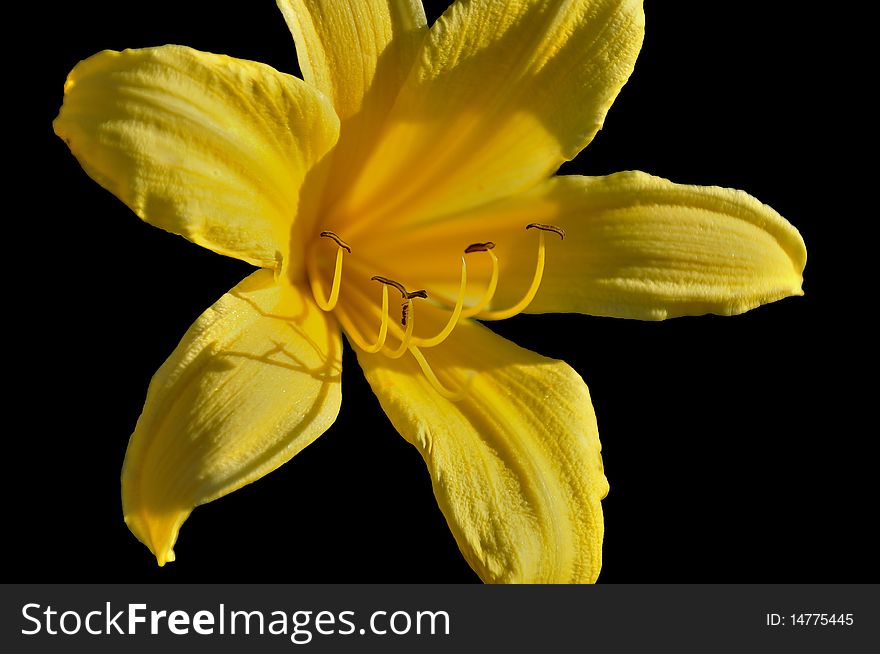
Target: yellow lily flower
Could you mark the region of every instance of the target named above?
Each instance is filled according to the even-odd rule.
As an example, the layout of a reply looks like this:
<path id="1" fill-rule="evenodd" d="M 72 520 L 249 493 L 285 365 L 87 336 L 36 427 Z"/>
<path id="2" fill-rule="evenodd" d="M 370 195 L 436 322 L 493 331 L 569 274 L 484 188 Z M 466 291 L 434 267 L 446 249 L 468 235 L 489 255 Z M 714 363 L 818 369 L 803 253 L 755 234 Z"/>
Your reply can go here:
<path id="1" fill-rule="evenodd" d="M 601 177 L 553 176 L 592 140 L 633 67 L 644 36 L 641 0 L 457 1 L 429 30 L 420 0 L 277 0 L 297 47 L 303 80 L 251 62 L 174 46 L 100 53 L 78 64 L 70 74 L 55 129 L 88 173 L 147 222 L 259 268 L 200 316 L 154 377 L 127 452 L 121 481 L 126 524 L 164 566 L 190 510 L 250 483 L 285 463 L 330 427 L 339 412 L 343 332 L 394 428 L 425 457 L 438 503 L 468 564 L 487 582 L 592 582 L 600 572 L 603 531 L 601 500 L 607 491 L 595 418 L 586 384 L 567 364 L 520 348 L 479 324 L 522 313 L 567 312 L 651 320 L 708 313 L 731 315 L 801 292 L 806 253 L 799 232 L 774 211 L 740 190 L 680 185 L 636 171 Z"/>

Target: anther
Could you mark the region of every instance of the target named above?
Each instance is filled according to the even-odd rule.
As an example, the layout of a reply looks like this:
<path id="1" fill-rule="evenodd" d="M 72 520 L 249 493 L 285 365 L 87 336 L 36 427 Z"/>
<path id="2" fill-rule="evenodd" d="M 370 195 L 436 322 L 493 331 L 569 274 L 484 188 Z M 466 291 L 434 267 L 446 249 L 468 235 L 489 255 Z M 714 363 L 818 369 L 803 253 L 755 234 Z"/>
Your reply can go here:
<path id="1" fill-rule="evenodd" d="M 392 279 L 377 275 L 372 277 L 371 276 L 371 280 L 380 282 L 380 283 L 392 286 L 395 288 L 401 293 L 402 299 L 407 299 L 407 292 L 405 287 L 400 283 Z"/>
<path id="2" fill-rule="evenodd" d="M 377 275 L 370 278 L 371 280 L 379 282 L 388 286 L 392 286 L 398 290 L 401 294 L 402 299 L 406 301 L 402 305 L 401 326 L 407 326 L 407 314 L 410 300 L 414 298 L 419 298 L 428 299 L 428 294 L 424 289 L 410 292 L 400 283 L 392 279 Z"/>
<path id="3" fill-rule="evenodd" d="M 350 246 L 344 241 L 334 232 L 329 230 L 324 231 L 320 232 L 319 236 L 322 237 L 330 238 L 336 242 L 339 247 L 343 248 L 350 254 L 352 251 Z"/>
<path id="4" fill-rule="evenodd" d="M 464 251 L 465 254 L 476 252 L 487 251 L 495 248 L 495 243 L 490 241 L 482 243 L 474 243 L 468 246 Z"/>
<path id="5" fill-rule="evenodd" d="M 565 231 L 561 228 L 553 225 L 537 223 L 531 223 L 526 226 L 525 230 L 534 229 L 538 229 L 543 231 L 547 231 L 555 233 L 560 236 L 561 239 L 564 239 L 565 235 Z"/>
<path id="6" fill-rule="evenodd" d="M 407 327 L 408 311 L 411 302 L 408 301 L 417 298 L 427 299 L 428 297 L 426 290 L 419 290 L 412 292 L 406 292 L 406 301 L 402 302 L 401 313 L 401 326 Z"/>
<path id="7" fill-rule="evenodd" d="M 331 230 L 320 231 L 320 236 L 332 239 L 338 245 L 336 256 L 330 295 L 326 300 L 321 285 L 316 256 L 316 250 L 314 245 L 309 249 L 307 257 L 307 264 L 309 271 L 309 278 L 315 301 L 322 310 L 331 312 L 336 306 L 338 301 L 341 283 L 343 256 L 343 250 L 351 253 L 351 247 Z"/>

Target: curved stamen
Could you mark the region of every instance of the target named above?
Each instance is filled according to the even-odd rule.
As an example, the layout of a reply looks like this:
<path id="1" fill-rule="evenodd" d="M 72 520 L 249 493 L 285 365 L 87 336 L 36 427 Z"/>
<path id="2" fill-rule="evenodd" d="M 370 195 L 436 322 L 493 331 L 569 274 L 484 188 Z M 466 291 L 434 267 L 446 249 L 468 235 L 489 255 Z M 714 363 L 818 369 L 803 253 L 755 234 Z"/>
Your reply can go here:
<path id="1" fill-rule="evenodd" d="M 475 243 L 468 246 L 464 252 L 469 253 L 483 251 L 487 252 L 490 256 L 492 260 L 492 271 L 489 284 L 482 298 L 473 306 L 462 312 L 461 318 L 468 318 L 478 314 L 490 303 L 496 292 L 499 276 L 499 264 L 497 256 L 491 251 L 496 246 L 492 241 L 484 243 Z"/>
<path id="2" fill-rule="evenodd" d="M 383 284 L 382 291 L 382 299 L 381 320 L 379 334 L 376 342 L 371 345 L 367 344 L 358 333 L 352 331 L 351 336 L 361 350 L 367 353 L 373 354 L 379 352 L 384 346 L 387 338 L 389 318 L 389 307 L 388 286 Z"/>
<path id="3" fill-rule="evenodd" d="M 391 359 L 397 359 L 401 357 L 405 354 L 411 343 L 415 319 L 414 314 L 414 308 L 412 299 L 408 298 L 403 306 L 404 316 L 409 312 L 409 318 L 401 320 L 405 325 L 405 331 L 398 348 L 390 352 L 384 351 L 382 352 Z"/>
<path id="4" fill-rule="evenodd" d="M 412 339 L 414 323 L 414 311 L 412 299 L 416 297 L 427 298 L 427 294 L 425 290 L 420 290 L 412 292 L 408 292 L 402 284 L 392 279 L 377 275 L 370 278 L 371 280 L 378 281 L 387 287 L 392 286 L 400 292 L 404 301 L 402 305 L 402 310 L 401 325 L 406 328 L 398 348 L 390 352 L 384 351 L 382 353 L 390 358 L 395 359 L 400 358 L 407 350 Z"/>
<path id="5" fill-rule="evenodd" d="M 340 293 L 342 269 L 343 249 L 351 254 L 351 247 L 332 231 L 322 231 L 319 236 L 330 238 L 338 244 L 331 290 L 329 298 L 325 298 L 321 284 L 314 245 L 309 249 L 307 257 L 307 265 L 309 273 L 309 280 L 314 298 L 319 307 L 325 311 L 331 311 L 336 307 Z"/>
<path id="6" fill-rule="evenodd" d="M 335 315 L 350 341 L 360 349 L 371 354 L 379 352 L 384 347 L 389 329 L 389 303 L 387 287 L 383 287 L 383 293 L 381 313 L 381 320 L 378 338 L 374 344 L 369 344 L 355 326 L 354 322 L 346 309 L 345 305 L 340 305 L 335 311 Z M 364 293 L 356 286 L 352 286 L 351 291 L 370 303 L 370 308 L 373 312 L 378 311 Z"/>
<path id="7" fill-rule="evenodd" d="M 392 286 L 400 292 L 403 299 L 407 299 L 407 292 L 404 286 L 400 283 L 392 279 L 377 275 L 371 277 L 371 280 L 379 282 L 383 284 Z"/>
<path id="8" fill-rule="evenodd" d="M 516 305 L 504 310 L 485 312 L 477 316 L 481 320 L 502 320 L 518 314 L 525 310 L 535 297 L 542 281 L 546 256 L 545 233 L 549 231 L 557 234 L 564 239 L 564 229 L 555 226 L 537 223 L 528 224 L 525 229 L 539 229 L 538 255 L 535 273 L 531 284 L 525 296 Z"/>
<path id="9" fill-rule="evenodd" d="M 429 348 L 439 345 L 446 340 L 456 327 L 462 315 L 462 309 L 466 291 L 467 281 L 467 265 L 464 257 L 461 257 L 461 271 L 460 286 L 454 309 L 443 329 L 436 336 L 429 338 L 414 338 L 413 341 L 414 346 Z"/>
<path id="10" fill-rule="evenodd" d="M 463 386 L 455 391 L 447 389 L 439 380 L 428 362 L 417 346 L 411 346 L 409 349 L 432 388 L 442 396 L 451 401 L 458 401 L 464 398 L 468 393 L 470 385 L 475 375 L 472 371 Z"/>
<path id="11" fill-rule="evenodd" d="M 495 248 L 495 243 L 490 241 L 479 243 L 474 243 L 468 246 L 464 251 L 465 254 L 481 251 L 487 251 Z"/>
<path id="12" fill-rule="evenodd" d="M 319 236 L 322 237 L 330 238 L 336 242 L 338 246 L 344 249 L 350 254 L 352 253 L 351 247 L 336 234 L 336 233 L 329 230 L 324 231 L 320 232 Z"/>
<path id="13" fill-rule="evenodd" d="M 402 284 L 392 279 L 377 275 L 370 278 L 374 281 L 378 281 L 383 284 L 392 286 L 400 292 L 403 300 L 410 300 L 417 297 L 427 299 L 428 295 L 424 289 L 420 290 L 408 292 Z M 401 325 L 405 327 L 407 323 L 407 318 L 408 302 L 403 302 L 402 309 Z"/>
<path id="14" fill-rule="evenodd" d="M 537 223 L 531 223 L 525 226 L 525 230 L 534 229 L 538 229 L 542 231 L 546 231 L 555 233 L 560 236 L 560 240 L 564 240 L 565 234 L 564 229 L 557 226 L 547 224 Z"/>

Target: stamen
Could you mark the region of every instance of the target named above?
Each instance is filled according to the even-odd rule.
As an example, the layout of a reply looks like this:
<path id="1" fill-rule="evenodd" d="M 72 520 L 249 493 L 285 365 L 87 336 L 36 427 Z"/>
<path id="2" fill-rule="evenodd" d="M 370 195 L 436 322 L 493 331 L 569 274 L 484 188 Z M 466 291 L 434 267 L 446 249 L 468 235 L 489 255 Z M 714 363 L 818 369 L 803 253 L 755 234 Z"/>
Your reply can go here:
<path id="1" fill-rule="evenodd" d="M 381 318 L 379 334 L 376 343 L 369 345 L 360 337 L 360 334 L 351 334 L 356 343 L 364 352 L 372 354 L 380 351 L 384 346 L 386 341 L 388 330 L 389 305 L 388 288 L 387 284 L 382 286 L 382 301 Z"/>
<path id="2" fill-rule="evenodd" d="M 408 292 L 402 284 L 392 279 L 377 275 L 372 277 L 371 280 L 378 281 L 383 284 L 392 286 L 400 292 L 403 300 L 410 300 L 417 297 L 427 299 L 428 295 L 424 289 L 420 290 Z M 407 324 L 407 318 L 408 302 L 403 302 L 402 309 L 401 325 L 405 327 Z"/>
<path id="3" fill-rule="evenodd" d="M 350 255 L 352 251 L 351 247 L 336 234 L 336 233 L 329 230 L 324 231 L 320 232 L 319 237 L 325 237 L 330 238 L 336 242 L 340 247 L 345 249 Z"/>
<path id="4" fill-rule="evenodd" d="M 495 248 L 495 243 L 490 241 L 482 243 L 474 243 L 468 246 L 464 251 L 466 254 L 474 252 L 483 251 L 487 251 Z"/>
<path id="5" fill-rule="evenodd" d="M 499 264 L 497 256 L 491 251 L 496 246 L 492 241 L 484 243 L 477 243 L 469 245 L 465 250 L 465 254 L 475 252 L 484 251 L 488 253 L 492 260 L 492 271 L 489 284 L 483 296 L 477 304 L 462 312 L 461 318 L 469 318 L 478 314 L 490 303 L 496 292 L 499 276 Z"/>
<path id="6" fill-rule="evenodd" d="M 526 230 L 533 229 L 533 228 L 545 231 L 553 232 L 560 236 L 561 239 L 564 239 L 565 235 L 564 229 L 553 225 L 537 223 L 531 223 L 526 226 Z"/>
<path id="7" fill-rule="evenodd" d="M 320 280 L 314 244 L 309 250 L 307 257 L 307 264 L 309 271 L 309 278 L 314 298 L 319 307 L 325 311 L 332 311 L 336 306 L 338 301 L 341 283 L 343 249 L 351 254 L 351 247 L 332 231 L 327 230 L 320 232 L 320 236 L 329 238 L 336 242 L 338 247 L 336 257 L 330 297 L 325 299 Z"/>
<path id="8" fill-rule="evenodd" d="M 467 284 L 467 266 L 464 257 L 461 257 L 461 271 L 460 286 L 455 306 L 451 315 L 445 326 L 436 336 L 429 338 L 417 338 L 413 339 L 414 346 L 419 346 L 428 348 L 436 346 L 440 344 L 447 339 L 457 325 L 462 314 L 462 310 Z"/>
<path id="9" fill-rule="evenodd" d="M 467 395 L 475 373 L 471 372 L 463 386 L 456 390 L 449 390 L 440 382 L 433 370 L 417 346 L 412 346 L 409 349 L 432 388 L 442 396 L 451 401 L 459 401 Z"/>
<path id="10" fill-rule="evenodd" d="M 387 286 L 392 286 L 401 292 L 402 297 L 405 301 L 402 306 L 401 326 L 405 327 L 405 332 L 400 345 L 397 349 L 389 353 L 383 352 L 388 358 L 396 359 L 401 357 L 407 350 L 410 344 L 412 337 L 414 322 L 414 311 L 412 299 L 416 297 L 427 298 L 427 294 L 425 290 L 420 290 L 412 292 L 407 292 L 406 288 L 400 283 L 392 279 L 377 275 L 370 278 L 372 280 L 377 281 Z"/>
<path id="11" fill-rule="evenodd" d="M 349 339 L 359 348 L 371 354 L 381 351 L 385 344 L 389 328 L 389 302 L 387 286 L 383 286 L 383 292 L 380 329 L 376 343 L 368 344 L 355 326 L 344 305 L 340 305 L 335 312 L 336 316 Z M 351 292 L 362 296 L 365 300 L 369 301 L 366 296 L 358 287 L 354 285 Z M 372 311 L 377 311 L 370 301 Z"/>
<path id="12" fill-rule="evenodd" d="M 395 288 L 400 292 L 403 299 L 407 299 L 407 292 L 404 286 L 400 283 L 392 279 L 377 275 L 372 277 L 371 276 L 371 280 L 380 282 L 380 283 L 393 286 Z"/>
<path id="13" fill-rule="evenodd" d="M 402 322 L 405 327 L 405 331 L 398 348 L 392 352 L 384 351 L 382 352 L 391 359 L 397 359 L 401 357 L 405 354 L 411 343 L 415 319 L 414 314 L 414 308 L 412 299 L 408 299 L 404 305 L 403 315 L 410 313 L 409 319 L 403 319 Z"/>
<path id="14" fill-rule="evenodd" d="M 502 320 L 518 314 L 525 310 L 535 297 L 542 281 L 546 256 L 545 233 L 552 232 L 564 239 L 564 230 L 556 226 L 537 223 L 528 224 L 525 229 L 539 229 L 538 255 L 535 273 L 531 284 L 525 296 L 515 305 L 505 310 L 484 312 L 477 317 L 481 320 Z M 494 257 L 495 253 L 489 252 Z"/>
<path id="15" fill-rule="evenodd" d="M 441 383 L 419 348 L 411 343 L 414 323 L 414 306 L 413 299 L 417 297 L 426 298 L 428 293 L 421 290 L 408 293 L 404 290 L 407 296 L 404 303 L 409 319 L 405 321 L 405 329 L 399 347 L 393 352 L 381 351 L 390 358 L 397 359 L 407 352 L 411 353 L 431 386 L 438 394 L 451 401 L 459 401 L 468 394 L 472 380 L 477 373 L 471 372 L 463 386 L 458 389 L 449 389 Z M 336 314 L 346 334 L 359 349 L 372 353 L 379 351 L 378 345 L 367 345 L 356 329 L 344 306 L 340 306 Z M 388 321 L 388 285 L 400 290 L 401 284 L 387 278 L 375 279 L 384 284 L 383 290 L 382 323 L 377 343 L 383 343 L 388 332 L 392 330 L 397 334 L 402 330 Z M 354 294 L 362 297 L 364 301 L 368 301 L 366 294 L 356 285 L 351 289 Z M 376 308 L 373 304 L 370 312 L 375 312 Z"/>

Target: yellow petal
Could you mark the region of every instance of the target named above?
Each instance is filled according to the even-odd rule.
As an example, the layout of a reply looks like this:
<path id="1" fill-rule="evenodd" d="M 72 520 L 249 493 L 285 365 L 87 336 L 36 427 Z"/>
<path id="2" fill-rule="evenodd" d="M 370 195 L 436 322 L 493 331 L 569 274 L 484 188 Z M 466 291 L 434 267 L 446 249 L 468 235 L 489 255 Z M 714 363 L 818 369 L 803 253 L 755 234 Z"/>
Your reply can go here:
<path id="1" fill-rule="evenodd" d="M 335 421 L 340 405 L 341 342 L 335 322 L 314 305 L 311 295 L 289 285 L 276 284 L 271 271 L 261 270 L 251 275 L 211 307 L 191 327 L 175 351 L 156 373 L 149 388 L 145 407 L 129 443 L 122 475 L 123 510 L 128 527 L 156 556 L 160 565 L 174 559 L 173 547 L 180 527 L 195 506 L 212 501 L 261 477 L 285 463 L 324 432 Z"/>
<path id="2" fill-rule="evenodd" d="M 525 583 L 593 582 L 600 571 L 603 530 L 601 500 L 609 489 L 604 476 L 597 429 L 588 389 L 577 373 L 566 364 L 523 349 L 470 321 L 460 325 L 449 339 L 436 348 L 424 352 L 441 382 L 449 386 L 465 384 L 469 371 L 475 371 L 467 397 L 457 402 L 445 399 L 433 389 L 410 354 L 398 360 L 357 352 L 359 361 L 386 414 L 403 437 L 418 448 L 428 467 L 436 497 L 464 557 L 485 582 Z M 419 304 L 415 323 L 424 322 L 431 310 Z M 434 328 L 443 319 L 431 319 Z"/>
<path id="3" fill-rule="evenodd" d="M 432 26 L 417 62 L 390 116 L 381 143 L 364 168 L 362 176 L 335 210 L 339 221 L 413 222 L 476 205 L 528 188 L 555 171 L 561 163 L 576 156 L 601 127 L 609 107 L 632 71 L 643 38 L 644 22 L 641 0 L 574 0 L 566 3 L 528 0 L 513 0 L 506 2 L 457 2 Z"/>
<path id="4" fill-rule="evenodd" d="M 363 110 L 366 103 L 372 111 L 379 105 L 388 108 L 393 101 L 400 84 L 412 65 L 416 50 L 426 30 L 424 10 L 419 0 L 361 0 L 351 3 L 332 0 L 276 0 L 297 45 L 297 55 L 304 79 L 332 100 L 338 115 L 343 121 Z"/>
<path id="5" fill-rule="evenodd" d="M 177 45 L 139 50 L 105 51 L 77 64 L 66 81 L 64 104 L 54 124 L 56 133 L 63 138 L 88 174 L 129 206 L 142 219 L 213 250 L 263 267 L 276 266 L 288 250 L 290 228 L 297 214 L 299 189 L 307 173 L 333 146 L 338 135 L 338 120 L 327 100 L 302 81 L 265 65 L 201 52 Z"/>
<path id="6" fill-rule="evenodd" d="M 331 100 L 342 122 L 340 139 L 328 180 L 327 196 L 333 199 L 348 187 L 351 179 L 362 166 L 364 158 L 372 147 L 386 116 L 397 96 L 400 86 L 412 67 L 420 44 L 427 30 L 425 14 L 420 0 L 359 0 L 355 2 L 340 2 L 336 0 L 276 0 L 297 45 L 298 60 L 305 80 L 323 92 Z"/>
<path id="7" fill-rule="evenodd" d="M 422 270 L 415 282 L 453 301 L 458 285 L 457 259 L 464 243 L 494 240 L 501 268 L 499 290 L 491 306 L 502 309 L 515 303 L 527 289 L 535 269 L 537 239 L 534 232 L 525 232 L 524 225 L 533 222 L 549 223 L 565 228 L 564 242 L 551 234 L 547 239 L 547 261 L 542 286 L 527 312 L 577 312 L 595 315 L 656 320 L 685 315 L 712 313 L 730 316 L 788 296 L 800 295 L 807 250 L 798 231 L 775 211 L 744 192 L 725 188 L 682 185 L 639 172 L 625 172 L 603 177 L 556 177 L 528 192 L 409 233 L 396 242 L 395 265 Z M 418 243 L 431 242 L 429 252 Z M 375 254 L 380 261 L 385 256 L 381 250 Z"/>

